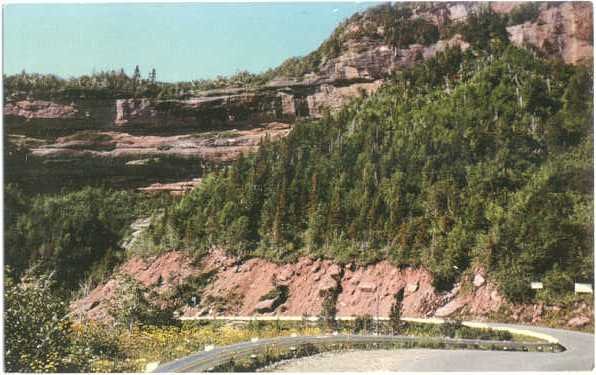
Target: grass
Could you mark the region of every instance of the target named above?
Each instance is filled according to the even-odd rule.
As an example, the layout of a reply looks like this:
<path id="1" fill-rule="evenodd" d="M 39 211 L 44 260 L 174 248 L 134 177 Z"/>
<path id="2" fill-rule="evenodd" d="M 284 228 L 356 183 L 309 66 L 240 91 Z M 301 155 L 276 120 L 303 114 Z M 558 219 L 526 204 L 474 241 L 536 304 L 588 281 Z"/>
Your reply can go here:
<path id="1" fill-rule="evenodd" d="M 109 331 L 111 339 L 115 339 L 120 355 L 98 356 L 92 361 L 91 370 L 95 372 L 143 372 L 148 363 L 156 361 L 163 363 L 203 350 L 206 345 L 212 345 L 221 346 L 249 340 L 254 337 L 266 338 L 280 336 L 288 336 L 294 333 L 298 335 L 317 335 L 322 332 L 318 327 L 302 326 L 289 327 L 288 325 L 274 323 L 270 324 L 251 324 L 243 325 L 215 322 L 210 322 L 206 324 L 197 322 L 183 322 L 180 326 L 148 327 L 135 327 L 131 333 L 124 331 L 119 331 L 106 327 L 96 326 L 78 327 L 78 335 L 92 337 L 97 330 Z"/>
<path id="2" fill-rule="evenodd" d="M 90 325 L 78 327 L 76 331 L 79 337 L 93 337 L 95 347 L 107 347 L 106 341 L 117 348 L 104 355 L 96 355 L 90 367 L 94 372 L 142 372 L 149 363 L 157 361 L 163 363 L 203 350 L 208 345 L 222 346 L 249 340 L 254 337 L 265 338 L 295 335 L 301 336 L 318 335 L 331 332 L 313 322 L 297 321 L 205 322 L 197 321 L 185 321 L 178 325 L 157 327 L 151 326 L 135 327 L 132 332 L 118 331 L 111 328 Z M 452 323 L 445 325 L 438 325 L 418 323 L 405 323 L 399 334 L 423 337 L 479 338 L 489 340 L 532 341 L 528 337 L 497 331 L 467 327 Z M 279 352 L 264 358 L 257 365 L 262 367 L 273 360 L 296 356 L 296 353 L 283 353 Z M 353 322 L 342 322 L 338 329 L 340 333 L 350 334 L 354 333 Z M 236 363 L 233 367 L 248 369 L 257 364 L 251 363 Z M 381 327 L 381 333 L 385 333 L 386 327 Z M 307 347 L 305 355 L 310 353 Z M 310 348 L 314 354 L 316 348 Z M 373 333 L 370 331 L 361 333 Z"/>

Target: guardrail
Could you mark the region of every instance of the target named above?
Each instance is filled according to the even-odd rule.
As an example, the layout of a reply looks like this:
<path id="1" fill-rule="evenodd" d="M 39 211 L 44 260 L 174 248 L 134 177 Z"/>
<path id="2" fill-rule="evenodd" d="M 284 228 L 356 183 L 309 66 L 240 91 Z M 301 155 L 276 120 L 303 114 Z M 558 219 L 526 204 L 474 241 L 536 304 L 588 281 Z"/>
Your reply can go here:
<path id="1" fill-rule="evenodd" d="M 281 337 L 259 340 L 255 342 L 244 342 L 217 348 L 209 351 L 197 353 L 159 366 L 152 372 L 203 372 L 215 370 L 219 367 L 237 361 L 255 361 L 259 354 L 266 355 L 274 349 L 279 353 L 284 351 L 291 356 L 300 349 L 308 348 L 317 349 L 312 352 L 329 351 L 354 348 L 363 349 L 429 347 L 438 348 L 461 348 L 483 350 L 525 351 L 558 352 L 565 349 L 557 343 L 548 342 L 544 343 L 467 339 L 456 339 L 436 337 L 390 336 L 335 335 L 333 336 L 313 336 Z"/>
<path id="2" fill-rule="evenodd" d="M 203 321 L 290 321 L 304 321 L 315 322 L 321 319 L 317 316 L 310 316 L 306 317 L 298 316 L 200 316 L 198 317 L 182 317 L 178 320 L 187 321 L 192 321 L 196 320 Z M 508 331 L 513 334 L 518 334 L 532 337 L 552 343 L 558 343 L 558 339 L 550 335 L 529 330 L 518 329 L 502 326 L 489 325 L 483 322 L 464 321 L 462 324 L 472 328 L 489 328 L 495 330 L 501 330 Z M 418 318 L 402 317 L 401 320 L 409 322 L 429 324 L 443 324 L 447 320 L 440 318 Z M 357 318 L 353 316 L 337 316 L 336 321 L 352 321 Z M 374 321 L 389 321 L 389 317 L 370 317 Z"/>

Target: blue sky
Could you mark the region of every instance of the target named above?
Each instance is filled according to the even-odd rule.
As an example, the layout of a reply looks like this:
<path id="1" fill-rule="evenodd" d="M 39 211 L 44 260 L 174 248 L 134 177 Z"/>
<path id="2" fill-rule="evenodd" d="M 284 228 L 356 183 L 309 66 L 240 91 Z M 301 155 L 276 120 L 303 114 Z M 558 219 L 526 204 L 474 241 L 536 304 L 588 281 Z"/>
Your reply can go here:
<path id="1" fill-rule="evenodd" d="M 289 57 L 304 55 L 319 46 L 340 22 L 356 12 L 367 8 L 373 4 L 360 2 L 337 3 L 276 3 L 128 4 L 60 4 L 56 5 L 40 4 L 29 5 L 17 4 L 4 6 L 4 74 L 14 74 L 24 69 L 28 72 L 51 73 L 64 77 L 76 76 L 97 71 L 124 68 L 129 75 L 138 63 L 144 76 L 155 66 L 160 81 L 175 81 L 214 77 L 218 75 L 228 75 L 240 70 L 247 70 L 256 73 L 277 65 Z"/>

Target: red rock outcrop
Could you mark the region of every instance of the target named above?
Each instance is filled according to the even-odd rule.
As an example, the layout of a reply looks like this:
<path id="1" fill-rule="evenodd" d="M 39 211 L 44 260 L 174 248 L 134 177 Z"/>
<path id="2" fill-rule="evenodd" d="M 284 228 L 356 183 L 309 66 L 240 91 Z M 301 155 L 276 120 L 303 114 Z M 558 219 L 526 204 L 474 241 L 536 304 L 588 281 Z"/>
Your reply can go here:
<path id="1" fill-rule="evenodd" d="M 272 90 L 264 89 L 247 90 L 241 89 L 230 89 L 226 90 L 214 90 L 193 98 L 184 100 L 122 99 L 116 101 L 116 115 L 114 123 L 119 126 L 155 126 L 164 128 L 173 127 L 178 128 L 189 127 L 206 130 L 224 127 L 229 125 L 234 126 L 241 124 L 253 125 L 261 123 L 276 121 L 288 121 L 296 118 L 296 113 L 285 113 L 282 109 L 282 94 Z"/>
<path id="2" fill-rule="evenodd" d="M 537 21 L 508 27 L 507 31 L 509 32 L 512 43 L 518 46 L 523 47 L 530 45 L 544 52 L 549 56 L 561 58 L 565 62 L 570 64 L 587 63 L 593 59 L 593 25 L 592 2 L 565 2 L 557 6 L 551 6 L 543 5 Z"/>
<path id="3" fill-rule="evenodd" d="M 68 105 L 60 104 L 49 101 L 37 100 L 21 100 L 23 101 L 10 102 L 4 105 L 4 116 L 9 116 L 27 119 L 27 120 L 36 119 L 74 119 L 80 117 L 78 110 L 74 104 Z"/>
<path id="4" fill-rule="evenodd" d="M 345 51 L 336 58 L 330 59 L 320 66 L 318 72 L 309 74 L 299 79 L 277 78 L 260 88 L 248 89 L 240 88 L 208 91 L 197 94 L 194 98 L 182 100 L 131 99 L 116 100 L 115 125 L 126 127 L 193 128 L 204 129 L 251 125 L 274 121 L 293 121 L 300 118 L 321 118 L 326 111 L 337 111 L 354 98 L 375 92 L 382 84 L 385 77 L 393 71 L 413 66 L 419 58 L 428 59 L 449 47 L 458 46 L 464 50 L 470 47 L 458 34 L 448 40 L 442 40 L 430 46 L 424 46 L 415 44 L 394 53 L 382 40 L 369 40 L 349 39 L 345 45 Z"/>
<path id="5" fill-rule="evenodd" d="M 202 258 L 200 264 L 195 265 L 192 258 L 181 252 L 174 251 L 146 259 L 134 257 L 121 267 L 118 272 L 125 273 L 162 295 L 174 286 L 184 282 L 187 277 L 209 272 L 214 275 L 205 288 L 197 292 L 201 296 L 199 305 L 195 307 L 187 306 L 181 310 L 182 316 L 190 317 L 207 315 L 248 316 L 252 315 L 313 316 L 320 314 L 325 292 L 331 290 L 338 291 L 336 307 L 338 316 L 357 316 L 366 314 L 388 316 L 395 294 L 404 288 L 403 316 L 420 317 L 464 318 L 482 320 L 498 312 L 507 311 L 512 322 L 540 323 L 547 314 L 558 314 L 562 308 L 555 306 L 547 306 L 543 303 L 530 305 L 510 305 L 500 294 L 496 286 L 482 269 L 476 269 L 472 275 L 466 276 L 449 292 L 437 292 L 432 285 L 432 275 L 426 269 L 409 267 L 399 268 L 386 261 L 366 266 L 338 265 L 328 260 L 314 260 L 303 256 L 296 263 L 278 264 L 257 258 L 240 263 L 217 248 Z M 76 316 L 100 320 L 109 319 L 107 312 L 109 301 L 118 287 L 116 279 L 110 279 L 70 306 Z M 561 315 L 560 324 L 579 329 L 592 323 L 592 309 L 588 304 L 580 302 L 575 304 L 574 310 Z M 277 299 L 267 294 L 282 285 L 287 287 L 287 299 L 280 304 Z M 479 280 L 479 275 L 485 281 L 475 286 L 472 280 Z"/>
<path id="6" fill-rule="evenodd" d="M 286 122 L 305 117 L 319 117 L 327 109 L 336 110 L 352 98 L 366 91 L 374 91 L 390 72 L 414 65 L 419 58 L 428 59 L 446 47 L 458 45 L 463 49 L 469 46 L 458 34 L 452 40 L 441 40 L 430 46 L 412 45 L 395 52 L 385 43 L 383 25 L 364 12 L 362 17 L 357 17 L 343 28 L 339 55 L 324 58 L 314 71 L 296 79 L 277 77 L 262 87 L 249 89 L 243 88 L 231 88 L 195 93 L 193 98 L 181 100 L 125 99 L 115 101 L 115 117 L 111 119 L 116 126 L 155 127 L 166 128 L 177 127 L 191 127 L 198 130 L 216 127 L 248 125 L 276 121 Z M 573 2 L 551 3 L 539 3 L 539 12 L 537 20 L 507 27 L 512 43 L 522 47 L 531 46 L 550 56 L 572 64 L 589 62 L 593 55 L 593 25 L 592 4 L 588 2 Z M 442 28 L 446 25 L 464 21 L 472 13 L 487 4 L 479 2 L 439 2 L 413 5 L 413 17 L 422 17 Z M 18 101 L 5 104 L 5 115 L 29 119 L 62 118 L 78 117 L 78 112 L 75 107 L 42 101 Z M 524 2 L 493 2 L 489 4 L 496 13 L 510 13 Z"/>
<path id="7" fill-rule="evenodd" d="M 347 269 L 342 280 L 342 291 L 338 298 L 337 305 L 337 315 L 348 316 L 369 314 L 374 315 L 388 316 L 396 293 L 401 289 L 406 287 L 403 308 L 406 316 L 429 316 L 440 301 L 439 295 L 432 286 L 432 277 L 428 271 L 409 267 L 400 269 L 386 261 L 383 261 L 366 267 L 358 267 L 353 271 Z"/>
<path id="8" fill-rule="evenodd" d="M 155 183 L 150 185 L 146 187 L 138 188 L 137 190 L 147 193 L 154 193 L 167 192 L 175 196 L 179 195 L 183 195 L 196 187 L 200 184 L 201 180 L 200 178 L 196 178 L 189 181 L 182 181 L 171 183 Z"/>
<path id="9" fill-rule="evenodd" d="M 87 132 L 82 135 L 76 133 L 72 136 L 58 138 L 55 143 L 32 148 L 32 155 L 40 157 L 53 158 L 67 157 L 72 158 L 92 157 L 103 158 L 117 158 L 138 159 L 128 163 L 132 165 L 142 163 L 144 159 L 162 156 L 173 156 L 202 159 L 219 162 L 232 160 L 244 153 L 255 151 L 263 138 L 268 137 L 272 140 L 287 136 L 291 129 L 290 125 L 281 123 L 269 123 L 261 127 L 257 127 L 247 130 L 231 130 L 227 132 L 204 133 L 166 136 L 154 135 L 139 136 L 122 132 L 102 131 L 91 133 Z"/>
<path id="10" fill-rule="evenodd" d="M 198 268 L 192 265 L 192 260 L 187 254 L 177 251 L 171 251 L 160 256 L 156 256 L 145 259 L 137 257 L 133 258 L 123 265 L 117 272 L 123 273 L 131 276 L 143 285 L 161 293 L 168 290 L 191 275 L 195 274 L 199 272 Z M 71 304 L 71 310 L 76 317 L 83 317 L 95 320 L 109 320 L 110 318 L 108 314 L 109 304 L 119 286 L 116 279 L 110 279 L 105 283 L 98 286 L 83 298 L 76 301 Z"/>

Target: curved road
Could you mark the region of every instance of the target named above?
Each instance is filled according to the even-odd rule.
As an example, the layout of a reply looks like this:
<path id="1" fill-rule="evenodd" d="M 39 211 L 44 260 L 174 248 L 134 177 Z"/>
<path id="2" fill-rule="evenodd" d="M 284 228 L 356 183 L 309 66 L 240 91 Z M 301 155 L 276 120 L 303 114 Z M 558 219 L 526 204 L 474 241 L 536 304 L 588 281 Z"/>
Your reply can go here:
<path id="1" fill-rule="evenodd" d="M 489 327 L 504 327 L 527 330 L 554 336 L 567 350 L 559 353 L 521 352 L 485 351 L 473 350 L 443 350 L 421 349 L 365 351 L 354 351 L 338 353 L 323 353 L 315 356 L 283 362 L 273 367 L 272 370 L 278 372 L 312 372 L 341 371 L 572 371 L 591 371 L 594 367 L 594 335 L 590 334 L 549 328 L 504 324 L 488 324 Z"/>
<path id="2" fill-rule="evenodd" d="M 408 349 L 367 351 L 329 352 L 309 357 L 301 358 L 274 365 L 272 369 L 279 372 L 364 371 L 573 371 L 591 371 L 594 367 L 594 335 L 592 334 L 549 328 L 509 324 L 464 322 L 465 325 L 489 327 L 495 329 L 505 329 L 529 335 L 533 334 L 549 341 L 557 341 L 567 349 L 560 353 L 465 350 Z M 239 354 L 246 351 L 251 352 L 257 343 L 244 342 L 224 347 L 220 347 L 208 352 L 200 352 L 160 366 L 153 372 L 177 372 L 196 371 L 205 366 L 199 363 L 225 359 L 226 353 L 234 352 Z M 299 337 L 258 340 L 261 345 L 271 340 L 301 341 L 306 340 L 313 342 L 320 340 L 327 341 L 333 337 Z"/>

